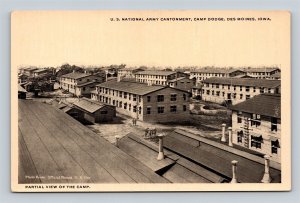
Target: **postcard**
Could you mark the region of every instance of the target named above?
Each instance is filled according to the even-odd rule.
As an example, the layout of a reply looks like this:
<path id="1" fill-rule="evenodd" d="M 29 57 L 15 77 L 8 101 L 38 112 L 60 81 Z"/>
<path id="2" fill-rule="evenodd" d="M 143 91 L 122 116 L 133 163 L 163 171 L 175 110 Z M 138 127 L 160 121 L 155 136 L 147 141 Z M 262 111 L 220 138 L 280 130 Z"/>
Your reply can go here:
<path id="1" fill-rule="evenodd" d="M 12 11 L 11 16 L 11 191 L 16 192 L 139 192 L 162 191 L 291 191 L 291 16 L 289 11 L 205 11 L 197 10 L 99 11 Z"/>

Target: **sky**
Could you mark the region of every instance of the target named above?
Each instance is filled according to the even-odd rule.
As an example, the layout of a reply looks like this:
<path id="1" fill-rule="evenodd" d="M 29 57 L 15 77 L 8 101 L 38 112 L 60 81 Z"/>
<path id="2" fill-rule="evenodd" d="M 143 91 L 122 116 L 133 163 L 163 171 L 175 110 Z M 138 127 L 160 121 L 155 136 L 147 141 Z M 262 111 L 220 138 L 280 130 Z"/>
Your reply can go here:
<path id="1" fill-rule="evenodd" d="M 188 66 L 218 66 L 225 67 L 231 66 L 235 67 L 240 66 L 286 66 L 290 50 L 289 38 L 290 34 L 289 14 L 285 12 L 248 12 L 216 11 L 212 12 L 206 11 L 130 11 L 17 11 L 12 13 L 11 57 L 13 67 L 28 66 L 59 66 L 65 63 L 88 66 L 97 65 L 126 64 L 127 67 L 144 65 L 149 66 L 169 67 Z M 183 17 L 192 19 L 192 21 L 151 21 L 111 21 L 110 18 L 132 18 L 130 17 L 145 18 L 150 17 L 154 18 Z M 237 18 L 239 17 L 255 17 L 257 21 L 227 21 L 227 18 Z M 226 21 L 208 21 L 208 19 L 217 17 L 224 18 Z M 258 21 L 258 17 L 269 17 L 272 21 Z M 194 21 L 194 18 L 206 18 L 206 21 Z"/>

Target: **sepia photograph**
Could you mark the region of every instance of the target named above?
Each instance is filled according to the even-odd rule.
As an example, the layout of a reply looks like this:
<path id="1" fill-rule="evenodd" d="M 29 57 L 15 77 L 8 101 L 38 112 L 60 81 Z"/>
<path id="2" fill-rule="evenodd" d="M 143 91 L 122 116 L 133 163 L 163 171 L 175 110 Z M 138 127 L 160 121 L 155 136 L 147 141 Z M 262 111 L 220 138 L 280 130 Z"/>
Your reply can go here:
<path id="1" fill-rule="evenodd" d="M 286 11 L 166 11 L 102 11 L 15 11 L 11 13 L 11 187 L 13 192 L 98 192 L 198 191 L 289 191 L 291 187 L 291 82 L 290 47 L 290 13 Z"/>

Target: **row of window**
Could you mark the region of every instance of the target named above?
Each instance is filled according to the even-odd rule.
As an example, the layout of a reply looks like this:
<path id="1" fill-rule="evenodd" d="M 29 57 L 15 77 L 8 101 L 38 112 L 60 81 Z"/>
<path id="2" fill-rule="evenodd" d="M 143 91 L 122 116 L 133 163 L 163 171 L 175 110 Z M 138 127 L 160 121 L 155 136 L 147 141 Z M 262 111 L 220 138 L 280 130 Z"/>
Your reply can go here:
<path id="1" fill-rule="evenodd" d="M 145 79 L 137 79 L 138 82 L 143 83 L 151 82 L 152 84 L 161 85 L 166 85 L 166 82 L 165 81 L 151 80 L 150 81 Z"/>
<path id="2" fill-rule="evenodd" d="M 251 88 L 250 86 L 240 86 L 232 85 L 234 86 L 228 85 L 221 84 L 223 85 L 217 84 L 211 84 L 210 86 L 210 83 L 205 83 L 205 87 L 209 87 L 214 88 L 214 87 L 219 88 L 231 90 L 232 88 L 230 87 L 233 87 L 234 92 L 235 91 L 238 89 L 240 90 L 238 91 L 243 91 L 244 88 L 246 92 L 250 92 L 250 88 Z M 265 92 L 265 88 L 264 87 L 256 88 L 257 87 L 252 87 L 252 88 L 253 93 L 254 91 L 255 93 L 257 89 L 259 89 L 260 93 L 264 93 Z M 272 89 L 270 88 L 266 88 L 267 92 L 270 93 L 272 92 Z"/>
<path id="3" fill-rule="evenodd" d="M 104 92 L 106 94 L 114 96 L 118 96 L 118 97 L 130 100 L 136 101 L 137 100 L 137 96 L 138 95 L 125 92 L 112 90 L 105 88 L 97 88 L 98 93 L 100 93 Z M 164 102 L 165 100 L 165 96 L 163 95 L 157 95 L 156 97 L 156 101 L 159 102 Z M 170 94 L 170 101 L 177 101 L 177 94 Z M 184 101 L 188 100 L 187 99 L 187 95 L 185 94 L 182 95 Z M 147 96 L 147 102 L 151 102 L 151 96 Z M 139 102 L 141 102 L 141 100 L 142 96 L 138 96 Z"/>
<path id="4" fill-rule="evenodd" d="M 264 141 L 262 137 L 263 136 L 255 136 L 251 135 L 250 145 L 252 148 L 261 149 Z M 271 140 L 271 153 L 273 154 L 277 154 L 278 152 L 278 148 L 280 148 L 280 145 L 278 139 L 276 140 Z M 239 143 L 243 143 L 244 136 L 243 131 L 239 131 L 237 134 L 237 142 Z"/>
<path id="5" fill-rule="evenodd" d="M 143 75 L 138 74 L 137 76 L 136 74 L 136 78 L 150 78 L 163 79 L 167 79 L 167 76 L 152 75 L 147 75 L 141 74 Z"/>
<path id="6" fill-rule="evenodd" d="M 191 76 L 208 76 L 215 77 L 213 76 L 218 77 L 225 77 L 225 74 L 224 73 L 220 74 L 222 73 L 191 73 Z"/>
<path id="7" fill-rule="evenodd" d="M 165 113 L 165 107 L 163 106 L 158 106 L 157 108 L 157 112 L 158 114 L 162 114 Z M 178 112 L 177 111 L 177 106 L 175 105 L 171 105 L 169 111 L 169 112 L 174 113 Z M 151 108 L 153 107 L 147 107 L 146 112 L 146 114 L 151 114 Z M 182 110 L 184 111 L 188 110 L 187 109 L 186 105 L 183 105 Z"/>
<path id="8" fill-rule="evenodd" d="M 257 114 L 251 114 L 250 121 L 250 123 L 248 123 L 252 126 L 250 127 L 259 127 L 261 124 L 261 115 Z M 277 124 L 278 126 L 278 119 L 274 117 L 271 117 L 270 124 L 270 129 L 272 132 L 276 132 L 278 129 Z M 237 123 L 242 123 L 243 117 L 241 112 L 239 112 L 237 116 Z M 244 119 L 248 119 L 246 116 Z"/>
<path id="9" fill-rule="evenodd" d="M 218 96 L 225 97 L 225 92 L 216 91 L 212 90 L 213 91 L 207 90 L 206 89 L 206 94 L 209 95 L 211 94 L 213 96 Z M 231 99 L 231 97 L 234 99 L 238 98 L 237 97 L 237 93 L 227 93 L 227 98 L 230 99 Z M 239 99 L 243 99 L 244 97 L 244 95 L 243 94 L 239 94 Z M 250 99 L 250 95 L 245 95 L 247 101 L 247 99 Z M 202 90 L 202 94 L 205 94 L 205 90 Z"/>

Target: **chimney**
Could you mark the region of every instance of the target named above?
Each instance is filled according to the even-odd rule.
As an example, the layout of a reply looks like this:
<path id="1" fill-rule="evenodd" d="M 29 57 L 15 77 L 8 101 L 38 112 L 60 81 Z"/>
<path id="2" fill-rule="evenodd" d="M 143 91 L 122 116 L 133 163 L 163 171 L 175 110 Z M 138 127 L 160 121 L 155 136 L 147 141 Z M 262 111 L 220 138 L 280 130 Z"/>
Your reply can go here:
<path id="1" fill-rule="evenodd" d="M 270 167 L 270 156 L 268 155 L 266 155 L 264 156 L 265 160 L 265 171 L 263 177 L 261 181 L 263 183 L 269 183 L 271 182 L 270 171 L 269 173 Z"/>
<path id="2" fill-rule="evenodd" d="M 163 143 L 163 137 L 166 136 L 162 133 L 160 134 L 157 135 L 157 136 L 159 140 L 159 150 L 157 160 L 163 160 L 164 158 Z"/>
<path id="3" fill-rule="evenodd" d="M 119 144 L 120 136 L 115 136 L 115 141 L 116 139 L 115 144 L 116 145 L 114 146 L 119 147 Z"/>
<path id="4" fill-rule="evenodd" d="M 226 125 L 224 122 L 222 125 L 222 135 L 221 140 L 222 142 L 226 142 L 225 131 Z"/>
<path id="5" fill-rule="evenodd" d="M 238 161 L 234 160 L 230 163 L 232 163 L 232 179 L 230 183 L 237 183 L 237 179 L 236 175 L 237 169 L 237 165 Z"/>
<path id="6" fill-rule="evenodd" d="M 228 127 L 229 143 L 228 144 L 231 148 L 233 146 L 232 139 L 232 127 Z"/>

